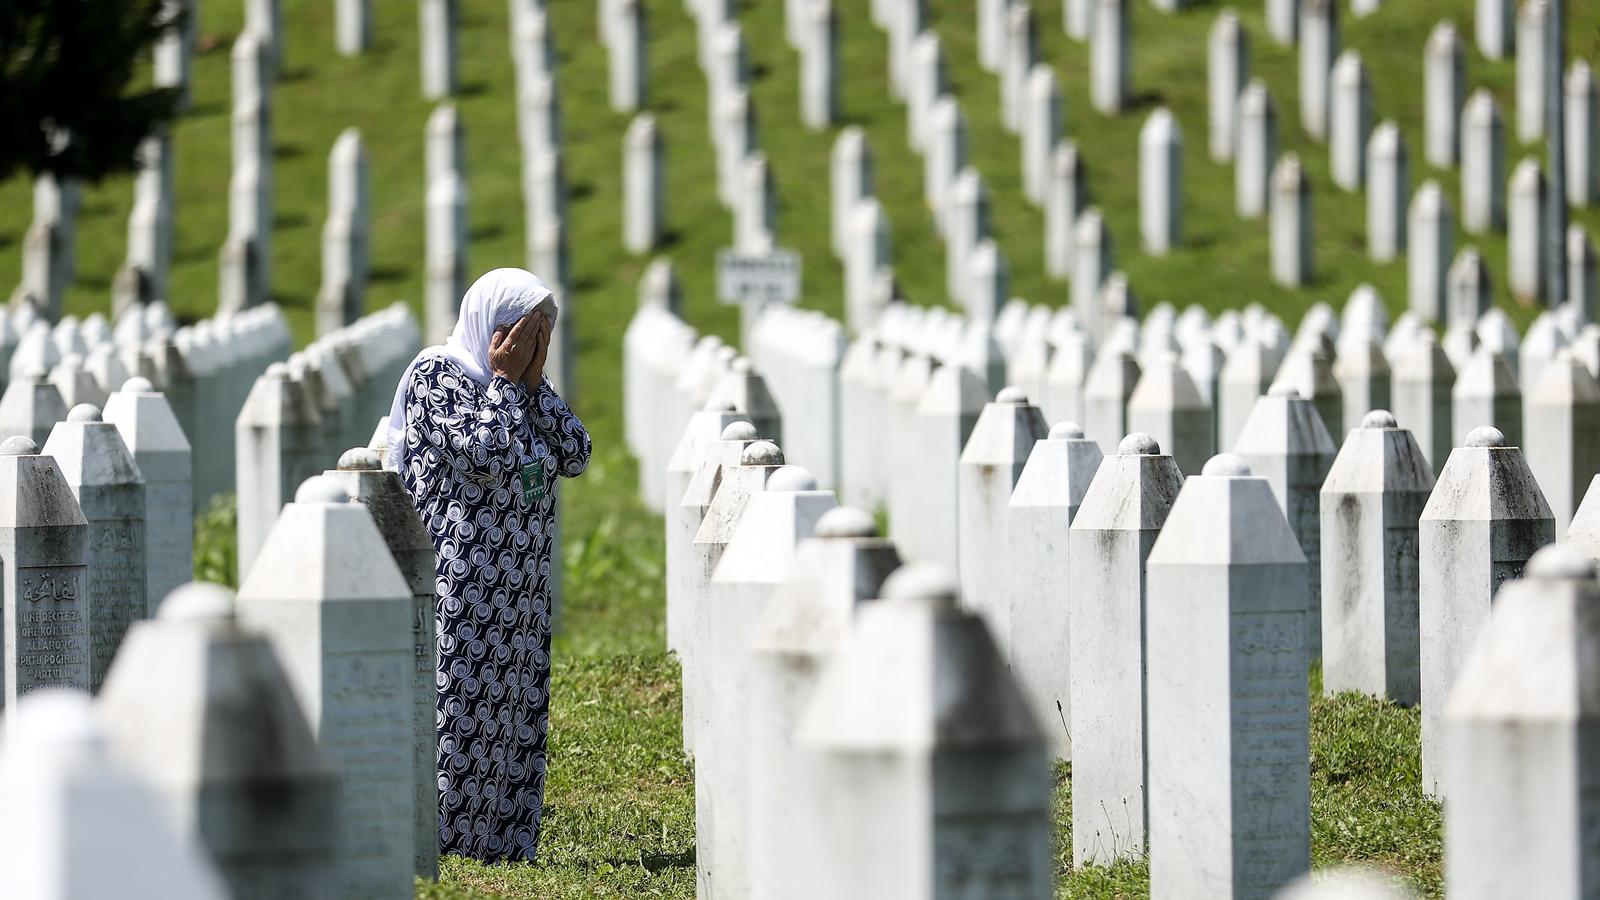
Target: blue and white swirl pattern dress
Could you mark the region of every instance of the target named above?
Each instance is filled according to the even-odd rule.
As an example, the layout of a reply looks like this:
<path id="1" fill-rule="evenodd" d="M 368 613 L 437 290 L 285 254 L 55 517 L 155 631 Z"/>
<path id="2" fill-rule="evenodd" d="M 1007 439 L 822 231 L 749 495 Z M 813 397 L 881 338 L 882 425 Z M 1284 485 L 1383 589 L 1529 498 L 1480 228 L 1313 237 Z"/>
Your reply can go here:
<path id="1" fill-rule="evenodd" d="M 547 765 L 551 660 L 551 547 L 558 476 L 575 477 L 585 470 L 592 450 L 587 430 L 545 379 L 532 395 L 520 385 L 497 376 L 481 387 L 449 360 L 433 356 L 415 365 L 405 398 L 407 428 L 400 473 L 436 548 L 437 712 L 440 850 L 486 861 L 534 858 L 540 830 Z M 532 463 L 543 488 L 524 493 L 523 472 Z"/>

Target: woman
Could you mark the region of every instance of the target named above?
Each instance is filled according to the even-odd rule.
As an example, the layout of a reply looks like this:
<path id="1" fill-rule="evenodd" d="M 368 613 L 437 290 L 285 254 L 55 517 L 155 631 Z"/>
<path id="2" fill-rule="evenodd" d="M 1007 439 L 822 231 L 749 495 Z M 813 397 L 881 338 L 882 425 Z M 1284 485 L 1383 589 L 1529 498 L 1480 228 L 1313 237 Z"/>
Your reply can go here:
<path id="1" fill-rule="evenodd" d="M 589 462 L 591 446 L 586 430 L 543 374 L 553 327 L 552 318 L 534 309 L 553 295 L 537 277 L 518 269 L 497 269 L 482 276 L 464 296 L 455 329 L 445 344 L 422 350 L 399 385 L 390 418 L 389 452 L 436 548 L 437 714 L 440 850 L 488 861 L 510 858 L 533 860 L 538 842 L 545 780 L 550 680 L 552 544 L 558 476 L 580 476 Z"/>

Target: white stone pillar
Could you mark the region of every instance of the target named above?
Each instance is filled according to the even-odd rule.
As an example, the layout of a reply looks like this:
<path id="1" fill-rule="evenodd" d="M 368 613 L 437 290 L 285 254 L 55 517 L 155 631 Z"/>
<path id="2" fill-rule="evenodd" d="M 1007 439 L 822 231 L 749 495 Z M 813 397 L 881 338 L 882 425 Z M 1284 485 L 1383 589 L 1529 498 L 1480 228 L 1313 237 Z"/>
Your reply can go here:
<path id="1" fill-rule="evenodd" d="M 1398 125 L 1391 120 L 1385 120 L 1372 133 L 1367 145 L 1367 224 L 1368 254 L 1376 262 L 1391 262 L 1407 252 L 1407 205 L 1410 194 L 1410 173 L 1409 156 Z"/>
<path id="2" fill-rule="evenodd" d="M 959 567 L 964 607 L 982 615 L 997 634 L 1007 635 L 1010 604 L 1006 591 L 1009 566 L 1007 559 L 1007 511 L 1013 490 L 1037 442 L 1046 438 L 1050 430 L 1040 410 L 1016 387 L 1003 388 L 994 401 L 985 405 L 961 454 L 959 465 Z"/>
<path id="3" fill-rule="evenodd" d="M 1070 718 L 1074 772 L 1072 822 L 1074 864 L 1110 864 L 1120 859 L 1144 856 L 1147 836 L 1147 666 L 1146 561 L 1184 481 L 1180 470 L 1149 435 L 1134 432 L 1121 441 L 1115 454 L 1105 457 L 1082 500 L 1070 529 L 1068 599 L 1071 628 L 1069 639 L 1071 699 Z"/>
<path id="4" fill-rule="evenodd" d="M 1517 140 L 1522 143 L 1532 143 L 1543 137 L 1546 111 L 1546 49 L 1549 24 L 1549 7 L 1546 0 L 1524 0 L 1517 12 L 1515 31 L 1515 71 L 1514 90 Z"/>
<path id="5" fill-rule="evenodd" d="M 1328 138 L 1330 90 L 1330 77 L 1341 47 L 1337 5 L 1335 0 L 1301 0 L 1300 8 L 1299 61 L 1299 88 L 1301 123 L 1308 136 L 1319 142 Z"/>
<path id="6" fill-rule="evenodd" d="M 1003 63 L 1006 40 L 1006 11 L 1009 6 L 1008 0 L 978 0 L 976 12 L 976 46 L 979 65 L 986 71 L 998 74 Z"/>
<path id="7" fill-rule="evenodd" d="M 1565 546 L 1542 549 L 1529 561 L 1523 577 L 1507 585 L 1496 598 L 1481 638 L 1466 655 L 1445 709 L 1441 740 L 1450 750 L 1442 776 L 1449 799 L 1445 821 L 1446 881 L 1451 897 L 1484 898 L 1519 893 L 1551 897 L 1580 896 L 1591 868 L 1585 849 L 1597 811 L 1587 784 L 1594 782 L 1593 762 L 1582 755 L 1583 733 L 1592 728 L 1593 712 L 1583 704 L 1584 686 L 1594 682 L 1593 662 L 1600 637 L 1588 612 L 1600 598 L 1593 562 Z M 1546 811 L 1558 807 L 1571 810 L 1570 816 L 1549 816 Z"/>
<path id="8" fill-rule="evenodd" d="M 1361 426 L 1366 414 L 1374 410 L 1386 410 L 1391 404 L 1391 369 L 1380 344 L 1363 335 L 1341 338 L 1337 357 L 1331 369 L 1341 391 L 1343 420 L 1333 425 L 1339 435 Z"/>
<path id="9" fill-rule="evenodd" d="M 193 522 L 191 511 L 192 475 L 192 448 L 164 395 L 157 393 L 146 379 L 130 379 L 116 392 L 111 394 L 104 411 L 104 420 L 115 426 L 134 459 L 145 482 L 146 597 L 152 614 L 167 594 L 192 578 Z"/>
<path id="10" fill-rule="evenodd" d="M 1184 474 L 1197 474 L 1215 448 L 1212 426 L 1212 409 L 1172 351 L 1163 351 L 1146 360 L 1136 384 L 1127 401 L 1127 426 L 1130 431 L 1148 433 L 1171 457 Z"/>
<path id="11" fill-rule="evenodd" d="M 637 0 L 604 0 L 610 11 L 612 22 L 611 40 L 608 45 L 608 92 L 611 110 L 620 113 L 634 113 L 647 103 L 649 78 L 648 57 L 648 33 L 646 8 Z"/>
<path id="12" fill-rule="evenodd" d="M 1565 102 L 1565 150 L 1568 202 L 1574 206 L 1585 207 L 1600 200 L 1600 129 L 1600 116 L 1594 79 L 1590 66 L 1580 59 L 1573 62 L 1564 80 Z"/>
<path id="13" fill-rule="evenodd" d="M 983 884 L 1004 883 L 1021 897 L 1046 897 L 1052 889 L 1049 755 L 1044 739 L 980 619 L 957 611 L 955 585 L 933 565 L 909 565 L 894 573 L 883 586 L 883 601 L 862 605 L 852 634 L 824 670 L 798 728 L 797 744 L 814 761 L 814 783 L 828 824 L 816 845 L 802 848 L 806 865 L 792 876 L 806 880 L 803 896 L 861 900 L 889 897 L 929 900 Z M 993 673 L 994 677 L 950 676 L 951 659 L 933 647 L 959 647 L 961 673 Z M 956 731 L 935 710 L 951 704 L 971 711 Z M 971 852 L 973 847 L 1006 846 L 1004 856 Z M 965 734 L 991 735 L 980 749 L 973 749 Z M 861 710 L 900 710 L 897 722 Z M 924 823 L 917 830 L 903 827 L 914 819 Z"/>
<path id="14" fill-rule="evenodd" d="M 907 131 L 908 145 L 928 161 L 930 122 L 934 105 L 947 91 L 946 71 L 942 45 L 939 35 L 930 29 L 917 36 L 912 44 L 911 58 L 908 64 L 907 106 Z"/>
<path id="15" fill-rule="evenodd" d="M 302 485 L 260 548 L 261 565 L 250 569 L 239 591 L 238 614 L 241 625 L 266 633 L 317 739 L 340 775 L 340 822 L 336 844 L 339 893 L 400 892 L 413 884 L 415 803 L 412 596 L 367 508 L 353 502 L 339 483 L 317 475 Z"/>
<path id="16" fill-rule="evenodd" d="M 1506 145 L 1504 126 L 1498 106 L 1489 92 L 1481 88 L 1472 94 L 1463 113 L 1461 181 L 1462 228 L 1473 234 L 1503 229 L 1505 225 Z"/>
<path id="17" fill-rule="evenodd" d="M 1431 330 L 1422 330 L 1408 351 L 1396 360 L 1392 373 L 1392 408 L 1398 421 L 1414 435 L 1429 467 L 1442 467 L 1454 445 L 1452 425 L 1452 391 L 1456 376 L 1453 366 Z"/>
<path id="18" fill-rule="evenodd" d="M 1000 106 L 1002 128 L 1014 134 L 1021 134 L 1027 98 L 1027 82 L 1037 60 L 1037 33 L 1031 5 L 1027 0 L 1007 0 L 1005 16 L 1005 49 L 1000 68 L 1001 101 Z"/>
<path id="19" fill-rule="evenodd" d="M 738 176 L 737 201 L 734 205 L 734 245 L 743 253 L 762 253 L 776 244 L 776 192 L 767 158 L 763 152 L 757 151 L 746 156 Z"/>
<path id="20" fill-rule="evenodd" d="M 1150 551 L 1147 613 L 1149 836 L 1152 896 L 1179 896 L 1200 888 L 1220 896 L 1264 895 L 1310 869 L 1310 802 L 1306 634 L 1308 567 L 1266 484 L 1238 457 L 1224 454 L 1208 462 L 1201 477 L 1190 478 L 1172 506 L 1166 526 Z M 1233 524 L 1218 530 L 1219 519 Z"/>
<path id="21" fill-rule="evenodd" d="M 1239 133 L 1235 149 L 1235 210 L 1242 218 L 1255 219 L 1267 213 L 1272 173 L 1277 161 L 1278 149 L 1277 116 L 1271 95 L 1263 81 L 1254 78 L 1245 88 L 1238 100 Z"/>
<path id="22" fill-rule="evenodd" d="M 990 323 L 1010 293 L 1010 269 L 1004 254 L 992 238 L 984 237 L 972 249 L 968 255 L 966 266 L 967 289 L 965 295 L 965 306 L 969 317 L 978 322 Z"/>
<path id="23" fill-rule="evenodd" d="M 1267 30 L 1273 41 L 1280 45 L 1293 45 L 1298 41 L 1299 32 L 1301 0 L 1265 0 L 1265 17 Z"/>
<path id="24" fill-rule="evenodd" d="M 238 496 L 238 571 L 248 578 L 256 556 L 278 518 L 281 507 L 293 497 L 294 490 L 303 480 L 321 472 L 326 462 L 320 411 L 301 384 L 291 380 L 286 365 L 273 364 L 255 383 L 238 414 L 235 427 L 237 449 L 235 467 Z"/>
<path id="25" fill-rule="evenodd" d="M 1048 64 L 1041 63 L 1034 66 L 1027 78 L 1024 107 L 1021 122 L 1022 169 L 1025 195 L 1030 202 L 1042 207 L 1048 203 L 1051 159 L 1051 155 L 1060 142 L 1063 129 L 1061 99 L 1055 72 Z"/>
<path id="26" fill-rule="evenodd" d="M 1237 13 L 1231 9 L 1225 9 L 1218 16 L 1209 33 L 1208 42 L 1208 144 L 1211 160 L 1224 163 L 1234 159 L 1235 143 L 1239 134 L 1239 100 L 1250 74 L 1250 47 L 1248 34 L 1241 26 Z"/>
<path id="27" fill-rule="evenodd" d="M 1158 108 L 1149 116 L 1141 129 L 1139 143 L 1139 194 L 1140 228 L 1143 247 L 1146 253 L 1159 256 L 1164 255 L 1182 241 L 1183 195 L 1182 134 L 1175 118 L 1167 108 Z"/>
<path id="28" fill-rule="evenodd" d="M 1527 463 L 1549 504 L 1557 540 L 1563 537 L 1594 475 L 1600 472 L 1600 384 L 1584 366 L 1564 348 L 1556 351 L 1525 398 L 1523 434 L 1529 438 L 1525 452 Z"/>
<path id="29" fill-rule="evenodd" d="M 946 230 L 946 286 L 949 299 L 959 305 L 965 306 L 971 282 L 967 266 L 973 251 L 981 240 L 989 236 L 989 195 L 980 173 L 973 166 L 966 166 L 957 176 L 952 184 L 945 202 Z"/>
<path id="30" fill-rule="evenodd" d="M 422 95 L 426 100 L 438 100 L 455 93 L 457 86 L 457 51 L 458 12 L 456 0 L 422 0 L 419 4 L 419 40 L 421 60 Z M 624 0 L 610 0 L 610 2 L 624 2 Z"/>
<path id="31" fill-rule="evenodd" d="M 837 121 L 839 102 L 839 80 L 837 22 L 831 0 L 806 0 L 803 10 L 804 41 L 801 54 L 801 104 L 802 121 L 813 131 L 822 131 Z"/>
<path id="32" fill-rule="evenodd" d="M 912 416 L 914 438 L 921 446 L 920 462 L 914 461 L 910 467 L 917 475 L 917 481 L 910 486 L 910 508 L 912 533 L 916 536 L 905 550 L 908 556 L 923 560 L 940 560 L 954 570 L 960 565 L 959 510 L 960 457 L 984 407 L 991 399 L 982 376 L 958 364 L 940 366 L 929 378 Z M 895 455 L 894 459 L 904 461 L 906 457 Z"/>
<path id="33" fill-rule="evenodd" d="M 1334 184 L 1347 191 L 1358 191 L 1364 187 L 1366 180 L 1366 148 L 1372 129 L 1372 92 L 1371 83 L 1359 53 L 1347 49 L 1339 57 L 1332 71 L 1332 86 L 1330 90 L 1329 131 L 1330 171 Z"/>
<path id="34" fill-rule="evenodd" d="M 1522 576 L 1523 567 L 1538 548 L 1555 540 L 1552 514 L 1521 452 L 1493 427 L 1473 428 L 1464 445 L 1452 450 L 1420 519 L 1420 585 L 1422 790 L 1443 798 L 1445 773 L 1450 769 L 1443 737 L 1444 707 L 1459 670 L 1487 620 L 1494 595 L 1502 583 Z"/>
<path id="35" fill-rule="evenodd" d="M 1356 691 L 1412 707 L 1420 700 L 1418 613 L 1418 528 L 1422 511 L 1434 486 L 1433 472 L 1411 432 L 1397 424 L 1395 416 L 1380 408 L 1365 415 L 1358 428 L 1351 429 L 1320 490 L 1321 567 L 1321 625 L 1324 692 Z"/>
<path id="36" fill-rule="evenodd" d="M 848 237 L 845 243 L 846 256 L 844 260 L 846 320 L 851 331 L 858 332 L 870 325 L 876 316 L 873 299 L 877 277 L 892 267 L 891 227 L 886 213 L 876 197 L 868 196 L 857 201 L 850 215 Z"/>
<path id="37" fill-rule="evenodd" d="M 850 244 L 853 234 L 851 223 L 857 202 L 874 194 L 873 157 L 864 132 L 859 126 L 852 125 L 842 130 L 833 145 L 830 161 L 831 197 L 830 218 L 832 245 L 835 255 L 843 262 L 850 256 Z"/>
<path id="38" fill-rule="evenodd" d="M 1105 449 L 1116 447 L 1129 430 L 1127 404 L 1137 385 L 1141 372 L 1131 353 L 1124 349 L 1103 346 L 1090 368 L 1084 387 L 1083 409 L 1086 435 Z"/>
<path id="39" fill-rule="evenodd" d="M 624 168 L 625 246 L 631 253 L 642 254 L 653 251 L 660 241 L 665 215 L 664 205 L 665 179 L 662 141 L 653 114 L 645 113 L 634 118 L 624 138 L 626 159 Z"/>
<path id="40" fill-rule="evenodd" d="M 1071 723 L 1069 594 L 1071 557 L 1068 548 L 1070 526 L 1102 460 L 1102 451 L 1074 422 L 1062 421 L 1051 428 L 1046 439 L 1035 443 L 1008 501 L 1006 540 L 1005 602 L 990 612 L 991 627 L 1025 691 L 1058 759 L 1072 759 Z"/>
<path id="41" fill-rule="evenodd" d="M 1459 370 L 1457 380 L 1452 391 L 1452 432 L 1457 446 L 1463 443 L 1473 430 L 1481 426 L 1492 426 L 1502 431 L 1508 441 L 1520 444 L 1522 427 L 1522 398 L 1515 378 L 1503 356 L 1480 347 Z"/>
<path id="42" fill-rule="evenodd" d="M 1574 224 L 1569 226 L 1566 242 L 1566 257 L 1568 269 L 1568 294 L 1567 301 L 1583 323 L 1594 323 L 1597 317 L 1597 299 L 1600 295 L 1600 289 L 1597 285 L 1596 254 L 1594 246 L 1580 225 Z"/>
<path id="43" fill-rule="evenodd" d="M 1286 287 L 1301 287 L 1311 280 L 1313 270 L 1312 253 L 1312 210 L 1311 185 L 1294 153 L 1283 155 L 1274 168 L 1271 181 L 1270 226 L 1270 248 L 1272 276 L 1274 281 Z"/>
<path id="44" fill-rule="evenodd" d="M 1058 339 L 1054 353 L 1050 355 L 1044 377 L 1044 407 L 1048 421 L 1077 423 L 1085 418 L 1085 388 L 1095 355 L 1085 334 L 1075 331 Z"/>
<path id="45" fill-rule="evenodd" d="M 948 233 L 947 197 L 958 175 L 967 165 L 967 122 L 959 104 L 953 96 L 948 94 L 938 98 L 930 111 L 928 142 L 924 172 L 924 200 L 933 213 L 941 233 Z"/>
<path id="46" fill-rule="evenodd" d="M 1102 317 L 1099 305 L 1101 289 L 1114 268 L 1114 256 L 1111 232 L 1098 208 L 1091 205 L 1081 213 L 1073 227 L 1074 246 L 1071 288 L 1071 307 L 1092 341 L 1096 341 L 1101 337 Z M 1086 422 L 1086 428 L 1093 434 L 1093 426 Z"/>
<path id="47" fill-rule="evenodd" d="M 1476 43 L 1481 53 L 1489 60 L 1499 60 L 1513 54 L 1515 0 L 1476 0 L 1475 21 Z"/>
<path id="48" fill-rule="evenodd" d="M 1514 297 L 1525 304 L 1537 302 L 1543 295 L 1546 243 L 1544 207 L 1545 179 L 1538 160 L 1530 157 L 1523 160 L 1514 169 L 1507 192 L 1507 286 Z M 1559 299 L 1552 299 L 1547 305 L 1559 305 Z"/>
<path id="49" fill-rule="evenodd" d="M 1047 274 L 1056 279 L 1068 278 L 1073 272 L 1076 253 L 1074 227 L 1087 205 L 1085 166 L 1074 142 L 1062 139 L 1057 141 L 1050 153 L 1047 164 L 1044 207 L 1045 229 L 1045 262 Z"/>
<path id="50" fill-rule="evenodd" d="M 1454 24 L 1448 21 L 1441 21 L 1430 33 L 1426 46 L 1424 67 L 1425 95 L 1424 109 L 1426 160 L 1429 165 L 1440 168 L 1454 167 L 1459 157 L 1461 130 L 1461 115 L 1465 98 L 1465 72 L 1463 47 Z"/>
<path id="51" fill-rule="evenodd" d="M 1094 4 L 1093 31 L 1090 43 L 1091 103 L 1095 110 L 1108 115 L 1120 114 L 1126 107 L 1131 97 L 1131 58 L 1132 49 L 1127 0 L 1091 0 Z"/>

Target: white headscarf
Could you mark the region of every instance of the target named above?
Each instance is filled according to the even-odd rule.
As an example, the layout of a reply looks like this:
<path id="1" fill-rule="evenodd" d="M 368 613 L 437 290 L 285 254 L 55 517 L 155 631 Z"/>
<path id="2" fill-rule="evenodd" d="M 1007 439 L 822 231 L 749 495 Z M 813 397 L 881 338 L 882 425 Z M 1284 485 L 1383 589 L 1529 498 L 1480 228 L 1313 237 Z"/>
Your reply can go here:
<path id="1" fill-rule="evenodd" d="M 453 361 L 479 386 L 486 386 L 491 378 L 489 358 L 491 336 L 496 328 L 513 324 L 532 312 L 540 303 L 554 294 L 538 277 L 523 269 L 501 268 L 485 273 L 469 288 L 462 301 L 454 330 L 444 344 L 424 348 L 409 365 L 396 390 L 392 404 L 387 432 L 389 466 L 397 469 L 401 463 L 407 425 L 405 395 L 416 367 L 425 360 L 442 357 Z"/>

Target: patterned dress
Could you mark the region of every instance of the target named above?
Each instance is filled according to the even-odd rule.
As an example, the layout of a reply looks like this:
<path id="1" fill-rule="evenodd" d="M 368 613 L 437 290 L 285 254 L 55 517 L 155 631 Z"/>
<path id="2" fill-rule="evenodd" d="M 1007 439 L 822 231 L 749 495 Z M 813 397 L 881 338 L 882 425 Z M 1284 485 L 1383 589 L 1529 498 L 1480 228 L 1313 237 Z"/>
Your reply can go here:
<path id="1" fill-rule="evenodd" d="M 545 379 L 534 393 L 500 376 L 481 388 L 448 359 L 428 358 L 416 365 L 405 397 L 407 426 L 401 476 L 436 546 L 437 707 L 440 850 L 487 861 L 534 858 L 539 835 L 545 783 L 551 661 L 551 546 L 558 476 L 574 477 L 586 470 L 592 446 L 584 426 Z"/>

